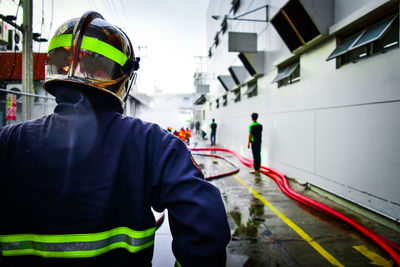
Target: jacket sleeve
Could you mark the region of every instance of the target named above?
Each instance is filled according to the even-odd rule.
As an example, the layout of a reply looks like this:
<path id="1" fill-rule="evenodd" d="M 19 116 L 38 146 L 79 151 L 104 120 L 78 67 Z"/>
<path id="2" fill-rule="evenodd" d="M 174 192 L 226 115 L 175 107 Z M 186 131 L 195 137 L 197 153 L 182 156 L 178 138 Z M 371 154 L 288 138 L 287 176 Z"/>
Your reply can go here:
<path id="1" fill-rule="evenodd" d="M 205 180 L 201 171 L 198 167 L 184 143 L 177 138 L 171 136 L 170 140 L 164 145 L 160 145 L 161 152 L 159 158 L 156 162 L 157 166 L 153 168 L 153 193 L 156 197 L 152 207 L 157 211 L 168 210 L 170 229 L 173 237 L 172 248 L 174 254 L 178 262 L 183 266 L 225 266 L 226 258 L 226 247 L 230 239 L 230 232 L 225 209 L 219 190 L 209 182 Z"/>

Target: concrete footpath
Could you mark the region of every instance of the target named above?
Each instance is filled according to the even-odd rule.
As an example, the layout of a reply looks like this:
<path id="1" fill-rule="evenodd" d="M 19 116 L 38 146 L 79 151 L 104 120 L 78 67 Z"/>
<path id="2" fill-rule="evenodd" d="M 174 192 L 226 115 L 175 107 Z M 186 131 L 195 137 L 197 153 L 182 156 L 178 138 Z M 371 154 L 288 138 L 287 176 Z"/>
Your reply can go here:
<path id="1" fill-rule="evenodd" d="M 275 181 L 263 174 L 250 174 L 250 169 L 241 164 L 232 154 L 216 152 L 217 154 L 225 157 L 239 166 L 240 170 L 238 174 L 209 181 L 219 188 L 223 198 L 231 229 L 232 237 L 227 249 L 228 257 L 226 266 L 362 266 L 395 266 L 389 255 L 356 230 L 344 223 L 312 209 L 290 198 L 281 192 Z M 400 237 L 399 232 L 377 223 L 309 190 L 305 187 L 292 181 L 290 185 L 297 192 L 326 205 L 344 214 L 364 226 L 398 244 L 400 243 Z M 224 160 L 197 155 L 199 152 L 193 152 L 195 160 L 204 171 L 206 176 L 210 176 L 231 170 L 232 166 Z M 191 145 L 198 147 L 209 147 L 209 142 L 201 140 L 198 135 L 191 139 Z M 207 154 L 212 152 L 200 152 Z"/>

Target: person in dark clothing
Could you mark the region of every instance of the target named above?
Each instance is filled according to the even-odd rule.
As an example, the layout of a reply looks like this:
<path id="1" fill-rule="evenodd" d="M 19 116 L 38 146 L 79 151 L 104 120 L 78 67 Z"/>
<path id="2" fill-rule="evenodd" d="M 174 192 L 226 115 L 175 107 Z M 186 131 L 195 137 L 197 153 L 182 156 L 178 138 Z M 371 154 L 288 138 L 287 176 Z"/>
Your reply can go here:
<path id="1" fill-rule="evenodd" d="M 257 122 L 258 117 L 258 113 L 252 113 L 251 117 L 253 122 L 249 127 L 248 146 L 249 149 L 251 143 L 252 155 L 253 153 L 254 169 L 250 172 L 253 173 L 259 173 L 261 161 L 261 151 L 262 133 L 262 129 L 263 129 L 262 125 Z"/>
<path id="2" fill-rule="evenodd" d="M 49 46 L 44 88 L 56 98 L 57 105 L 53 114 L 34 120 L 0 128 L 0 197 L 7 202 L 1 209 L 0 232 L 0 266 L 88 266 L 151 266 L 153 254 L 156 224 L 152 208 L 159 213 L 168 208 L 168 218 L 173 239 L 172 248 L 178 266 L 226 266 L 226 247 L 230 239 L 230 232 L 225 210 L 219 190 L 206 180 L 184 143 L 157 125 L 122 115 L 124 102 L 129 92 L 129 83 L 139 66 L 128 37 L 118 28 L 110 24 L 97 12 L 87 12 L 79 19 L 69 20 L 58 29 Z"/>
<path id="3" fill-rule="evenodd" d="M 215 123 L 215 119 L 212 119 L 212 123 L 210 124 L 211 132 L 210 134 L 211 146 L 215 146 L 216 142 L 216 136 L 217 124 Z"/>

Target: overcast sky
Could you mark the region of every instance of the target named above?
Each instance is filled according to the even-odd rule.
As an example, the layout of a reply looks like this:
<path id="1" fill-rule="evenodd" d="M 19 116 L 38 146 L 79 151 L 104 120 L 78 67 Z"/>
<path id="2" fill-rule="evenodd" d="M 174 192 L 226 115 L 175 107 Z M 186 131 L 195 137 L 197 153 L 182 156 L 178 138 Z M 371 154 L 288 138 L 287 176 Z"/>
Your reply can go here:
<path id="1" fill-rule="evenodd" d="M 92 10 L 99 12 L 107 21 L 122 28 L 128 35 L 134 47 L 136 55 L 141 57 L 141 69 L 138 74 L 138 91 L 154 94 L 155 87 L 166 93 L 189 93 L 194 91 L 193 84 L 193 75 L 195 71 L 195 56 L 207 56 L 206 39 L 206 11 L 209 0 L 67 0 L 34 0 L 34 32 L 42 32 L 43 38 L 50 38 L 61 23 L 69 19 L 81 16 L 85 11 Z M 41 44 L 41 50 L 47 50 L 47 44 Z M 41 31 L 42 19 L 44 13 L 44 21 L 43 28 Z M 20 10 L 18 17 L 22 17 L 22 11 Z M 38 49 L 37 43 L 33 48 Z"/>

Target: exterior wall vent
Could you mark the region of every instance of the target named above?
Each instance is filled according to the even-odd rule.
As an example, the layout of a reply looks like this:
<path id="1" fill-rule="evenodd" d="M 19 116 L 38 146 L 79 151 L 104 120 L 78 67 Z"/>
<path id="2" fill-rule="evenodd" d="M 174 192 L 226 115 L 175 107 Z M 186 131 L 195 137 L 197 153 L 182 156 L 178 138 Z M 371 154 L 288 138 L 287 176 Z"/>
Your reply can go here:
<path id="1" fill-rule="evenodd" d="M 240 6 L 240 0 L 232 0 L 231 2 L 232 6 L 231 11 L 233 11 L 233 14 L 235 14 L 239 8 Z"/>
<path id="2" fill-rule="evenodd" d="M 228 25 L 227 19 L 228 17 L 229 16 L 225 15 L 223 20 L 221 24 L 221 30 L 223 34 L 226 32 Z"/>
<path id="3" fill-rule="evenodd" d="M 292 52 L 305 45 L 320 36 L 328 34 L 328 29 L 333 23 L 333 17 L 334 11 L 333 4 L 333 0 L 290 0 L 271 20 L 271 22 L 289 49 Z"/>
<path id="4" fill-rule="evenodd" d="M 209 85 L 207 84 L 197 84 L 196 87 L 196 93 L 200 94 L 204 94 L 209 93 Z"/>
<path id="5" fill-rule="evenodd" d="M 244 84 L 249 77 L 248 72 L 247 72 L 245 67 L 239 66 L 232 66 L 228 68 L 228 69 L 236 85 L 239 85 Z"/>
<path id="6" fill-rule="evenodd" d="M 234 89 L 236 87 L 233 78 L 229 75 L 220 75 L 217 77 L 221 84 L 224 88 L 226 91 L 230 91 Z"/>
<path id="7" fill-rule="evenodd" d="M 264 61 L 265 53 L 264 51 L 260 51 L 256 53 L 239 53 L 238 57 L 241 61 L 248 72 L 251 76 L 261 75 L 264 74 L 265 69 L 264 71 L 265 66 Z"/>
<path id="8" fill-rule="evenodd" d="M 241 32 L 229 32 L 228 35 L 228 51 L 231 52 L 249 52 L 253 53 L 257 52 L 257 33 Z"/>

